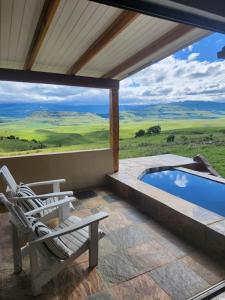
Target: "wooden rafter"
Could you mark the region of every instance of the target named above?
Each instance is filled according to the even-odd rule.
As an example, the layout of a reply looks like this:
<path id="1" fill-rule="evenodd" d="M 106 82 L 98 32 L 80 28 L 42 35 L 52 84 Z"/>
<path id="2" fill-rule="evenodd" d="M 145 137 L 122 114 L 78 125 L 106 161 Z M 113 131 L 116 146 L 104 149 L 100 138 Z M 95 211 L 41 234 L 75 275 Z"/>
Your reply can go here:
<path id="1" fill-rule="evenodd" d="M 170 43 L 181 37 L 185 34 L 188 33 L 194 29 L 194 27 L 186 25 L 180 24 L 168 32 L 152 43 L 151 43 L 143 49 L 134 55 L 130 57 L 120 64 L 102 76 L 104 78 L 113 78 L 117 76 L 131 67 L 135 65 L 149 56 L 153 54 L 169 44 Z"/>
<path id="2" fill-rule="evenodd" d="M 45 0 L 40 17 L 31 43 L 26 59 L 24 66 L 24 70 L 30 70 L 32 67 L 34 63 L 40 49 L 42 45 L 50 25 L 58 7 L 60 2 L 60 0 Z"/>
<path id="3" fill-rule="evenodd" d="M 98 78 L 91 77 L 79 76 L 60 74 L 55 73 L 41 72 L 11 69 L 0 68 L 0 81 L 6 81 L 25 82 L 32 83 L 53 84 L 58 85 L 77 86 L 94 88 L 115 89 L 113 88 L 119 89 L 119 81 L 117 80 Z"/>
<path id="4" fill-rule="evenodd" d="M 107 45 L 118 35 L 132 22 L 134 21 L 139 14 L 134 12 L 128 11 L 123 11 L 113 22 L 97 39 L 84 53 L 71 67 L 68 71 L 67 74 L 75 74 L 85 65 L 95 56 Z"/>

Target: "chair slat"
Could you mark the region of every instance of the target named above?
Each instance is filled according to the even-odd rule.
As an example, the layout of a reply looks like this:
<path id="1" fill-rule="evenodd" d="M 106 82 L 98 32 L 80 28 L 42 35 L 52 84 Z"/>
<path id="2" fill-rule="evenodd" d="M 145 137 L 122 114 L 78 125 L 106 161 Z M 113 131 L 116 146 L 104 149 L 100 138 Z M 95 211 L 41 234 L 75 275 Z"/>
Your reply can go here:
<path id="1" fill-rule="evenodd" d="M 86 237 L 81 234 L 80 235 L 80 230 L 77 231 L 69 234 L 72 236 L 72 237 L 76 239 L 81 243 L 85 242 L 88 238 L 88 234 Z M 68 225 L 64 223 L 63 224 L 59 224 L 61 225 L 58 227 L 62 229 L 67 227 Z"/>

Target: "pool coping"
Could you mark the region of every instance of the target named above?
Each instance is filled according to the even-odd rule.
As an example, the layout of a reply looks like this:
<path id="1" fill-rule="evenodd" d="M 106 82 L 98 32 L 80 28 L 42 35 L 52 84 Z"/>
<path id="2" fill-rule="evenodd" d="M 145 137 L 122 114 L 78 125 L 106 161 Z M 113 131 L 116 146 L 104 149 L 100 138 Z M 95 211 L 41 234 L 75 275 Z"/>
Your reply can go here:
<path id="1" fill-rule="evenodd" d="M 169 166 L 158 166 L 160 167 L 147 168 L 137 176 L 137 172 L 121 172 L 110 175 L 107 176 L 107 181 L 110 187 L 117 193 L 131 202 L 144 212 L 154 219 L 165 225 L 178 234 L 201 247 L 205 250 L 211 253 L 212 252 L 225 258 L 225 217 L 224 217 L 188 201 L 173 195 L 160 189 L 143 182 L 139 179 L 147 170 L 162 169 L 169 169 Z M 189 173 L 217 181 L 225 184 L 225 179 L 197 171 L 188 169 Z M 174 168 L 187 171 L 186 166 L 171 166 Z"/>

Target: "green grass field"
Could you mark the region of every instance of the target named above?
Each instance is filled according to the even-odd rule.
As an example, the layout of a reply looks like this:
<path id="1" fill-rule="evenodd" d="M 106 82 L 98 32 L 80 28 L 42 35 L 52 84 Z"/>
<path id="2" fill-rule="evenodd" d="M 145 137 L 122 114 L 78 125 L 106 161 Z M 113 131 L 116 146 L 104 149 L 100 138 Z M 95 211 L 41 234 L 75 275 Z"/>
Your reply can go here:
<path id="1" fill-rule="evenodd" d="M 197 120 L 191 119 L 173 120 L 146 118 L 141 118 L 134 120 L 128 114 L 124 114 L 121 119 L 120 126 L 120 157 L 123 158 L 155 155 L 159 154 L 172 153 L 192 157 L 197 154 L 202 153 L 218 171 L 225 177 L 225 118 L 211 119 L 203 119 Z M 0 128 L 0 155 L 4 156 L 48 152 L 57 152 L 103 148 L 109 146 L 109 124 L 108 120 L 94 114 L 66 113 L 51 114 L 47 113 L 37 113 L 31 117 L 20 119 L 2 120 Z M 161 134 L 153 136 L 147 136 L 134 138 L 135 132 L 141 129 L 145 130 L 154 125 L 160 125 L 162 130 Z M 175 137 L 174 142 L 167 143 L 167 138 L 172 133 Z M 5 138 L 12 135 L 18 139 L 11 139 Z M 32 141 L 34 138 L 36 142 Z"/>
<path id="2" fill-rule="evenodd" d="M 204 128 L 195 126 L 193 128 L 191 123 L 189 128 L 163 130 L 161 134 L 156 136 L 147 136 L 136 138 L 126 138 L 121 140 L 120 147 L 120 157 L 123 158 L 156 155 L 170 153 L 192 157 L 198 154 L 204 155 L 216 169 L 220 173 L 225 177 L 225 126 L 216 127 L 212 123 L 210 127 Z M 174 142 L 167 143 L 167 137 L 171 134 L 175 136 Z"/>

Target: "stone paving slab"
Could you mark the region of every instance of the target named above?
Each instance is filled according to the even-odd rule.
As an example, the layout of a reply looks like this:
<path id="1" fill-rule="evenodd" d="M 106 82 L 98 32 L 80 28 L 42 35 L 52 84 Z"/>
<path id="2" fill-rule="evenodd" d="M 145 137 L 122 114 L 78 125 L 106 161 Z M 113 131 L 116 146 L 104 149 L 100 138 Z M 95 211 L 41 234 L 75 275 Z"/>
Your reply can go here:
<path id="1" fill-rule="evenodd" d="M 78 200 L 75 215 L 84 217 L 103 209 L 109 213 L 109 218 L 103 221 L 100 226 L 106 233 L 105 238 L 100 241 L 99 258 L 99 264 L 97 268 L 89 271 L 88 264 L 88 254 L 83 255 L 46 285 L 41 296 L 35 299 L 48 300 L 120 300 L 177 299 L 182 300 L 224 279 L 224 265 L 207 256 L 176 236 L 166 228 L 162 226 L 139 211 L 133 206 L 114 194 L 110 190 L 103 188 L 95 189 L 96 197 Z M 11 234 L 8 215 L 5 213 L 0 215 L 0 299 L 9 300 L 32 300 L 29 275 L 29 260 L 24 261 L 24 271 L 19 275 L 13 275 L 12 253 L 11 246 Z"/>
<path id="2" fill-rule="evenodd" d="M 156 283 L 163 287 L 167 294 L 171 296 L 175 300 L 179 300 L 186 299 L 198 293 L 203 290 L 208 288 L 211 285 L 207 282 L 187 266 L 187 265 L 180 261 L 175 261 L 152 271 L 148 274 L 156 281 Z"/>

